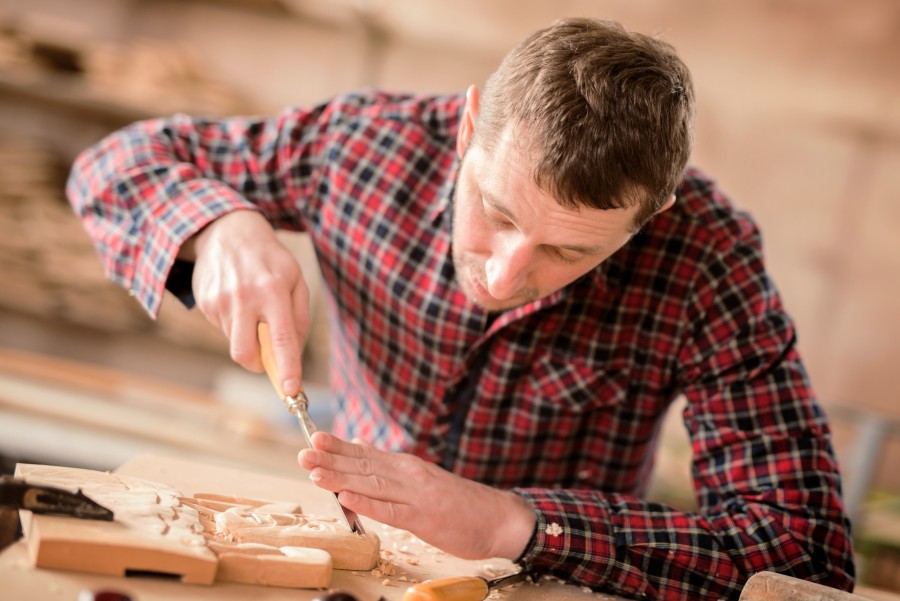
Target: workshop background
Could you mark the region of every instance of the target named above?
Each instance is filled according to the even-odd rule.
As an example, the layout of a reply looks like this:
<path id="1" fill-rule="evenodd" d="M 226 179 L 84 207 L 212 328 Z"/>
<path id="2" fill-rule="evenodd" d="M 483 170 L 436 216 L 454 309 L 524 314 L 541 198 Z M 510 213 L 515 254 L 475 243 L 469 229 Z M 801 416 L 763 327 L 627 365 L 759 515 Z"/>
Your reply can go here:
<path id="1" fill-rule="evenodd" d="M 631 29 L 658 34 L 676 47 L 693 71 L 698 99 L 698 137 L 693 163 L 705 168 L 763 227 L 770 269 L 800 330 L 799 344 L 818 392 L 835 425 L 835 443 L 843 463 L 846 499 L 855 518 L 865 584 L 900 589 L 900 443 L 900 382 L 900 4 L 894 0 L 762 0 L 741 3 L 710 0 L 558 0 L 455 0 L 0 0 L 0 455 L 6 472 L 19 460 L 110 470 L 140 452 L 155 451 L 292 473 L 299 437 L 265 378 L 242 371 L 230 362 L 224 336 L 169 297 L 156 323 L 121 289 L 105 280 L 93 249 L 64 199 L 63 186 L 74 155 L 109 132 L 135 120 L 180 111 L 206 114 L 271 113 L 288 104 L 308 104 L 349 89 L 370 85 L 422 92 L 454 91 L 484 81 L 506 51 L 524 35 L 563 16 L 613 17 Z M 659 499 L 691 508 L 687 446 L 677 409 L 667 424 L 653 489 Z M 327 338 L 320 287 L 312 276 L 315 323 L 306 354 L 306 373 L 317 422 L 328 422 Z M 284 235 L 309 273 L 316 274 L 310 247 L 301 235 Z"/>

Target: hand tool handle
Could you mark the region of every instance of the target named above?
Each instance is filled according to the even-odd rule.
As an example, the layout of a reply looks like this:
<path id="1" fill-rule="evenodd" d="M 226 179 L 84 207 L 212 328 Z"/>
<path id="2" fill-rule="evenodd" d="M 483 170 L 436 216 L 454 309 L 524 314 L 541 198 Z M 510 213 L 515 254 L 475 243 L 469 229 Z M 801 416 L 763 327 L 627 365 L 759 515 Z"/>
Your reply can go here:
<path id="1" fill-rule="evenodd" d="M 305 439 L 308 446 L 312 447 L 311 435 L 317 430 L 309 416 L 308 411 L 309 401 L 301 386 L 299 392 L 294 396 L 287 396 L 280 385 L 281 381 L 276 364 L 274 354 L 274 346 L 272 342 L 268 324 L 261 321 L 258 325 L 258 339 L 260 343 L 260 354 L 263 365 L 269 379 L 288 411 L 298 418 Z"/>
<path id="2" fill-rule="evenodd" d="M 282 400 L 286 399 L 286 395 L 283 390 L 280 376 L 278 372 L 270 330 L 268 324 L 264 322 L 259 322 L 257 331 L 260 348 L 261 360 L 267 375 L 271 383 Z M 300 393 L 303 392 L 301 386 Z"/>
<path id="3" fill-rule="evenodd" d="M 864 597 L 816 583 L 773 572 L 759 572 L 749 578 L 740 595 L 740 601 L 868 601 Z"/>
<path id="4" fill-rule="evenodd" d="M 428 581 L 416 584 L 407 589 L 403 596 L 401 601 L 480 601 L 486 598 L 490 589 L 487 581 L 480 577 L 462 577 L 448 578 Z"/>
<path id="5" fill-rule="evenodd" d="M 311 435 L 317 430 L 308 413 L 308 399 L 301 386 L 297 395 L 292 397 L 285 394 L 282 388 L 274 356 L 274 349 L 268 324 L 264 322 L 259 322 L 257 332 L 260 348 L 261 359 L 268 377 L 280 397 L 289 411 L 297 417 L 307 446 L 312 447 Z M 337 493 L 333 493 L 334 499 L 352 532 L 359 534 L 365 534 L 365 529 L 356 513 L 346 508 L 340 503 Z"/>

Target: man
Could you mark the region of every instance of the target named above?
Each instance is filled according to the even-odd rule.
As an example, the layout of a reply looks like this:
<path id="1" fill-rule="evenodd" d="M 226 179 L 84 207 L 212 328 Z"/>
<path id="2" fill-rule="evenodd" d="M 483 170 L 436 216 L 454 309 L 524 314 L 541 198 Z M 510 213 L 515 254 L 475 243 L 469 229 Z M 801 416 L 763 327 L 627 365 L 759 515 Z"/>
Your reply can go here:
<path id="1" fill-rule="evenodd" d="M 285 393 L 299 390 L 301 346 L 309 325 L 307 287 L 296 261 L 276 240 L 273 227 L 307 231 L 315 246 L 330 297 L 333 383 L 340 407 L 335 436 L 319 432 L 299 459 L 320 487 L 337 492 L 346 508 L 404 529 L 449 552 L 467 558 L 505 557 L 596 590 L 661 599 L 736 598 L 749 575 L 767 569 L 849 590 L 854 582 L 853 555 L 829 433 L 797 352 L 795 331 L 764 268 L 758 230 L 703 174 L 686 166 L 693 140 L 693 91 L 688 71 L 668 45 L 612 23 L 571 18 L 536 33 L 514 48 L 480 94 L 418 97 L 370 91 L 342 96 L 310 109 L 291 108 L 272 118 L 193 119 L 183 116 L 134 124 L 84 153 L 74 167 L 67 193 L 99 249 L 107 271 L 155 315 L 165 287 L 198 308 L 229 337 L 232 358 L 249 369 L 260 370 L 257 323 L 269 323 Z M 687 512 L 642 500 L 661 419 L 677 394 L 688 399 L 683 418 L 691 436 L 698 512 Z"/>

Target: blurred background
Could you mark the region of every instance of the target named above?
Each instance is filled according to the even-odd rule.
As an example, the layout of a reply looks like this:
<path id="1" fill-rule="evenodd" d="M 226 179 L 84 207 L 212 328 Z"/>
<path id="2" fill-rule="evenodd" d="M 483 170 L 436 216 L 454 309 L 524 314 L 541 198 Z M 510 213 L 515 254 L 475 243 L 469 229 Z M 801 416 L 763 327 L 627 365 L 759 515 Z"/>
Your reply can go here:
<path id="1" fill-rule="evenodd" d="M 525 35 L 565 15 L 614 18 L 630 29 L 657 34 L 674 45 L 693 71 L 698 99 L 698 137 L 693 163 L 707 170 L 763 226 L 769 266 L 800 331 L 800 347 L 823 405 L 834 421 L 835 442 L 845 473 L 845 496 L 855 519 L 865 583 L 900 590 L 900 469 L 900 384 L 900 4 L 894 0 L 759 0 L 752 2 L 633 0 L 455 0 L 28 0 L 0 0 L 0 455 L 5 472 L 19 460 L 110 469 L 143 451 L 179 454 L 291 473 L 299 437 L 264 377 L 242 371 L 230 362 L 224 336 L 169 297 L 155 323 L 123 290 L 106 281 L 90 243 L 65 201 L 62 188 L 74 155 L 110 132 L 135 120 L 179 111 L 211 115 L 272 113 L 289 104 L 308 104 L 356 87 L 375 86 L 422 92 L 449 92 L 483 82 L 509 48 Z M 653 489 L 656 497 L 688 508 L 692 506 L 687 447 L 677 408 L 666 426 Z M 320 425 L 328 422 L 327 335 L 319 285 L 313 274 L 314 329 L 305 355 L 307 382 Z M 283 236 L 310 273 L 315 274 L 314 256 L 302 235 Z"/>

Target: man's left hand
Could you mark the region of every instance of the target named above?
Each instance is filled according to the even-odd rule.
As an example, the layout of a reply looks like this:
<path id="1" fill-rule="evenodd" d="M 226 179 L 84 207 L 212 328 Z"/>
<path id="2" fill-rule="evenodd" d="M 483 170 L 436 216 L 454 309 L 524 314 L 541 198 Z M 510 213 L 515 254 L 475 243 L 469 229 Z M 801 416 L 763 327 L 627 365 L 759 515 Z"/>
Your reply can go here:
<path id="1" fill-rule="evenodd" d="M 467 559 L 499 557 L 515 559 L 520 556 L 531 536 L 536 520 L 534 512 L 521 496 L 462 478 L 410 454 L 384 452 L 364 444 L 347 442 L 323 432 L 313 434 L 313 448 L 299 452 L 299 464 L 310 472 L 310 477 L 320 487 L 339 494 L 339 501 L 347 508 L 382 523 L 408 531 L 445 552 Z"/>

